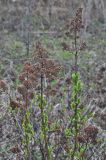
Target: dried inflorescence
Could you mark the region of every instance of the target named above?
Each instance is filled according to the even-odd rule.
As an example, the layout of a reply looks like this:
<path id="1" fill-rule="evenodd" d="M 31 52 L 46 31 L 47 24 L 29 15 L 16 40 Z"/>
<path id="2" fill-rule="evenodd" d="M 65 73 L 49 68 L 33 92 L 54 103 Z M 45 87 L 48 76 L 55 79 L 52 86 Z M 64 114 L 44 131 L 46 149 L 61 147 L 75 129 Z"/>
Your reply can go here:
<path id="1" fill-rule="evenodd" d="M 78 134 L 76 138 L 77 143 L 82 144 L 87 144 L 85 145 L 92 144 L 94 145 L 97 144 L 97 135 L 99 131 L 99 130 L 96 126 L 92 125 L 90 125 L 84 128 L 84 132 L 82 133 L 78 133 Z"/>
<path id="2" fill-rule="evenodd" d="M 69 33 L 75 32 L 79 32 L 82 27 L 83 29 L 82 20 L 82 13 L 83 9 L 81 8 L 79 8 L 76 13 L 75 17 L 70 21 L 68 23 L 66 27 L 68 29 L 68 33 L 67 31 L 66 34 L 68 36 L 71 34 Z"/>
<path id="3" fill-rule="evenodd" d="M 18 101 L 17 101 L 10 99 L 10 106 L 12 109 L 13 110 L 17 108 L 20 108 L 21 107 Z"/>
<path id="4" fill-rule="evenodd" d="M 46 83 L 46 87 L 44 84 L 44 91 L 46 95 L 52 95 L 50 96 L 56 95 L 57 89 L 49 87 L 51 81 L 56 79 L 56 77 L 59 72 L 61 68 L 61 67 L 58 62 L 57 62 L 54 60 L 48 58 L 47 51 L 41 44 L 39 41 L 36 45 L 36 50 L 34 54 L 34 62 L 30 63 L 31 62 L 26 62 L 23 67 L 23 70 L 19 76 L 19 81 L 22 83 L 17 88 L 18 93 L 22 96 L 22 100 L 25 102 L 28 98 L 28 102 L 29 101 L 34 98 L 34 94 L 38 89 L 38 87 L 40 91 L 41 87 L 40 84 L 41 80 L 41 76 L 43 79 L 43 83 L 47 82 Z M 35 57 L 36 59 L 36 64 L 35 61 Z"/>
<path id="5" fill-rule="evenodd" d="M 70 86 L 71 82 L 71 78 L 70 77 L 66 77 L 68 78 L 65 80 L 66 85 L 69 86 Z"/>
<path id="6" fill-rule="evenodd" d="M 82 26 L 82 10 L 84 9 L 80 8 L 77 10 L 75 17 L 73 17 L 75 18 L 71 20 L 70 27 L 70 31 L 79 31 Z"/>
<path id="7" fill-rule="evenodd" d="M 55 61 L 51 59 L 49 59 L 47 53 L 46 49 L 42 46 L 40 42 L 39 41 L 36 45 L 36 49 L 34 55 L 34 60 L 38 61 L 37 62 L 33 64 L 32 64 L 28 62 L 24 64 L 24 66 L 23 71 L 19 77 L 19 79 L 22 83 L 25 80 L 30 80 L 39 82 L 38 81 L 38 80 L 40 77 L 42 75 L 50 80 L 50 79 L 54 79 L 52 78 L 58 75 L 57 74 L 60 70 L 61 68 L 59 64 Z"/>
<path id="8" fill-rule="evenodd" d="M 99 131 L 97 127 L 93 125 L 91 125 L 87 126 L 84 130 L 85 134 L 87 135 L 87 139 L 89 139 L 93 142 L 95 143 L 96 141 L 97 135 Z"/>
<path id="9" fill-rule="evenodd" d="M 77 137 L 76 137 L 78 142 L 81 143 L 91 143 L 95 144 L 96 142 L 97 135 L 99 131 L 97 127 L 93 125 L 90 125 L 85 128 L 84 129 L 84 133 L 82 134 L 77 135 Z"/>
<path id="10" fill-rule="evenodd" d="M 48 55 L 46 49 L 42 46 L 40 42 L 38 44 L 37 42 L 36 49 L 34 57 L 35 58 L 38 60 L 38 63 L 36 67 L 37 67 L 36 70 L 37 71 L 38 69 L 38 73 L 39 73 L 46 76 L 46 78 L 50 79 L 49 80 L 53 78 L 53 77 L 57 75 L 57 74 L 60 70 L 60 65 L 53 60 L 48 58 Z"/>
<path id="11" fill-rule="evenodd" d="M 0 80 L 0 88 L 1 90 L 6 91 L 8 89 L 7 84 L 4 80 Z"/>
<path id="12" fill-rule="evenodd" d="M 78 41 L 79 39 L 80 41 L 80 34 L 79 34 L 81 29 L 83 28 L 82 17 L 82 13 L 83 9 L 81 8 L 79 8 L 76 13 L 75 17 L 69 21 L 66 27 L 67 28 L 66 35 L 67 36 L 72 38 L 73 37 L 75 41 L 75 44 L 76 42 L 76 40 L 78 45 Z M 86 48 L 86 44 L 85 42 L 81 42 L 79 41 L 79 46 L 79 47 L 74 44 L 75 45 L 70 46 L 65 43 L 62 44 L 64 50 L 65 47 L 65 50 L 73 51 L 77 51 L 76 52 L 84 50 Z"/>
<path id="13" fill-rule="evenodd" d="M 22 151 L 20 149 L 18 146 L 19 145 L 17 145 L 13 147 L 9 150 L 13 153 L 16 154 Z"/>
<path id="14" fill-rule="evenodd" d="M 85 135 L 78 135 L 77 137 L 77 141 L 80 143 L 86 143 L 87 139 Z"/>
<path id="15" fill-rule="evenodd" d="M 39 59 L 45 58 L 48 58 L 48 53 L 46 49 L 44 48 L 40 42 L 37 42 L 36 45 L 36 49 L 34 55 L 35 61 L 37 57 Z"/>
<path id="16" fill-rule="evenodd" d="M 24 95 L 27 91 L 26 87 L 23 85 L 19 85 L 17 88 L 18 93 L 21 93 L 19 94 Z"/>
<path id="17" fill-rule="evenodd" d="M 32 87 L 32 81 L 28 79 L 29 80 L 25 80 L 24 79 L 23 84 L 27 89 L 31 89 Z"/>

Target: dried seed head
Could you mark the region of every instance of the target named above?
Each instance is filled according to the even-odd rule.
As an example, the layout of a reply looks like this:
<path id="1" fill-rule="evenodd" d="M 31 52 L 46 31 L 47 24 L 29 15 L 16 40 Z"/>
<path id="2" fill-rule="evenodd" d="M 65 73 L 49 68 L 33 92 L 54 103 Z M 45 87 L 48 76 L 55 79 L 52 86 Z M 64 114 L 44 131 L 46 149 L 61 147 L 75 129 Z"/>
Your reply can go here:
<path id="1" fill-rule="evenodd" d="M 7 84 L 4 80 L 0 80 L 0 89 L 3 89 L 1 90 L 6 91 L 8 89 Z"/>
<path id="2" fill-rule="evenodd" d="M 84 9 L 80 8 L 79 8 L 76 13 L 75 17 L 70 21 L 72 22 L 69 22 L 69 24 L 67 26 L 69 30 L 68 34 L 69 36 L 72 31 L 73 31 L 77 32 L 75 31 L 80 31 L 80 30 L 82 27 L 82 10 Z"/>
<path id="3" fill-rule="evenodd" d="M 27 92 L 27 88 L 23 85 L 20 85 L 17 87 L 17 91 L 21 94 L 23 95 Z"/>
<path id="4" fill-rule="evenodd" d="M 71 78 L 68 77 L 65 81 L 67 85 L 70 85 L 71 83 Z"/>
<path id="5" fill-rule="evenodd" d="M 18 146 L 19 145 L 17 145 L 13 147 L 9 150 L 13 153 L 16 154 L 20 152 L 21 152 L 21 151 Z"/>
<path id="6" fill-rule="evenodd" d="M 32 74 L 29 74 L 28 78 L 33 82 L 34 81 L 36 81 L 37 77 L 36 78 L 36 74 L 30 73 Z"/>
<path id="7" fill-rule="evenodd" d="M 77 141 L 80 143 L 85 143 L 86 142 L 86 138 L 83 134 L 83 137 L 82 135 L 78 135 L 77 137 Z"/>
<path id="8" fill-rule="evenodd" d="M 29 64 L 28 64 L 24 64 L 24 65 L 23 71 L 26 72 L 24 71 L 29 72 L 31 67 Z"/>
<path id="9" fill-rule="evenodd" d="M 38 42 L 36 44 L 36 48 L 34 56 L 34 60 L 36 58 L 40 59 L 44 58 L 48 58 L 47 51 L 41 44 L 42 43 Z"/>
<path id="10" fill-rule="evenodd" d="M 31 89 L 32 87 L 32 81 L 30 80 L 25 80 L 24 79 L 23 84 L 27 89 Z"/>
<path id="11" fill-rule="evenodd" d="M 10 106 L 13 110 L 17 108 L 20 108 L 20 104 L 16 101 L 10 99 Z"/>
<path id="12" fill-rule="evenodd" d="M 76 16 L 82 16 L 82 14 L 83 8 L 78 8 L 77 13 L 76 11 Z"/>
<path id="13" fill-rule="evenodd" d="M 86 134 L 89 138 L 94 138 L 94 140 L 97 136 L 98 132 L 98 128 L 92 125 L 89 125 L 89 126 L 84 129 L 84 130 Z"/>

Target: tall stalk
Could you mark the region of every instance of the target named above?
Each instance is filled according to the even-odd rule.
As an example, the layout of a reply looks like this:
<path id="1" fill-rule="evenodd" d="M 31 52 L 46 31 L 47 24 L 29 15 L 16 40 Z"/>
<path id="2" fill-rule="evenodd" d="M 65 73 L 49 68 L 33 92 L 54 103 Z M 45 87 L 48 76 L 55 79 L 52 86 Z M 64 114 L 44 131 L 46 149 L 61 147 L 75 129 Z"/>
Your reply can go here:
<path id="1" fill-rule="evenodd" d="M 78 97 L 78 93 L 76 93 L 74 98 L 75 106 L 74 112 L 75 124 L 74 123 L 75 131 L 74 144 L 74 148 L 72 156 L 72 160 L 74 160 L 75 153 L 77 148 L 77 137 L 76 139 L 78 132 L 78 126 L 77 128 L 78 124 L 78 117 L 77 112 L 78 106 L 77 101 Z M 75 47 L 75 74 L 77 77 L 78 69 L 78 58 L 77 43 L 77 32 L 75 29 L 75 33 L 74 36 L 75 34 L 74 38 L 74 42 L 75 44 L 74 43 Z M 77 79 L 74 84 L 76 87 L 77 85 L 77 81 L 78 83 Z"/>
<path id="2" fill-rule="evenodd" d="M 44 149 L 46 153 L 45 158 L 47 159 L 45 160 L 50 160 L 50 158 L 48 146 L 48 142 L 46 128 L 45 120 L 45 116 L 44 113 L 45 115 L 44 111 L 43 100 L 44 102 L 43 97 L 43 92 L 44 88 L 43 83 L 43 77 L 44 79 L 43 74 L 41 70 L 40 82 L 41 84 L 40 98 L 41 99 L 40 103 L 41 115 L 41 121 L 42 125 L 41 123 L 42 127 L 41 125 L 42 132 L 44 136 Z M 41 69 L 43 69 L 43 61 L 41 64 Z M 42 57 L 41 58 L 42 60 Z"/>
<path id="3" fill-rule="evenodd" d="M 71 160 L 74 160 L 75 158 L 75 154 L 77 151 L 77 147 L 78 141 L 77 143 L 78 127 L 78 122 L 79 124 L 78 120 L 79 122 L 78 117 L 78 106 L 80 102 L 80 99 L 79 94 L 81 90 L 81 83 L 79 78 L 78 69 L 78 57 L 79 49 L 77 45 L 78 41 L 77 43 L 78 32 L 79 33 L 82 26 L 82 8 L 79 8 L 77 11 L 76 15 L 72 21 L 71 22 L 71 26 L 70 31 L 73 31 L 74 35 L 74 49 L 75 53 L 74 60 L 75 64 L 74 62 L 74 73 L 72 75 L 73 90 L 72 93 L 72 101 L 73 101 L 71 105 L 73 110 L 74 110 L 73 122 L 74 128 L 73 127 L 74 133 L 73 131 L 74 137 L 74 145 L 71 157 Z"/>

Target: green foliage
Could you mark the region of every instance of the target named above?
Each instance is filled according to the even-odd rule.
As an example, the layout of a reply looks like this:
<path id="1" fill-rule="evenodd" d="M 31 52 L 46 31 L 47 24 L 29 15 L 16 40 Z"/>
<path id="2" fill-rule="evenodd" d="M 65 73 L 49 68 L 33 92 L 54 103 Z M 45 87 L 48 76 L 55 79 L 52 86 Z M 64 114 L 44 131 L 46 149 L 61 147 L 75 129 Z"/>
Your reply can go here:
<path id="1" fill-rule="evenodd" d="M 34 137 L 34 133 L 35 135 L 33 128 L 33 127 L 30 121 L 30 114 L 31 114 L 30 110 L 27 110 L 23 118 L 22 123 L 23 136 L 22 140 L 22 144 L 24 147 L 24 153 L 27 160 L 30 154 L 30 144 Z"/>
<path id="2" fill-rule="evenodd" d="M 11 56 L 11 58 L 17 58 L 22 56 L 25 55 L 26 51 L 24 44 L 22 42 L 14 40 L 9 41 L 6 45 L 6 49 L 5 49 Z"/>
<path id="3" fill-rule="evenodd" d="M 72 58 L 73 54 L 68 51 L 64 51 L 63 53 L 61 52 L 60 54 L 64 61 L 65 60 L 70 60 Z"/>

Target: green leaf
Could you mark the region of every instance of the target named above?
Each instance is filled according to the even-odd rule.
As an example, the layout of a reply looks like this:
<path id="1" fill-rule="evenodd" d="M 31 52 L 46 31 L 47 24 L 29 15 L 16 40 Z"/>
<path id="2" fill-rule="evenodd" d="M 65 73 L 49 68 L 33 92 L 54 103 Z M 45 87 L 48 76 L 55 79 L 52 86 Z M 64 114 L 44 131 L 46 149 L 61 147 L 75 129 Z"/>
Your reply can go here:
<path id="1" fill-rule="evenodd" d="M 73 102 L 72 101 L 71 108 L 72 109 L 74 110 L 76 106 L 77 105 Z"/>

